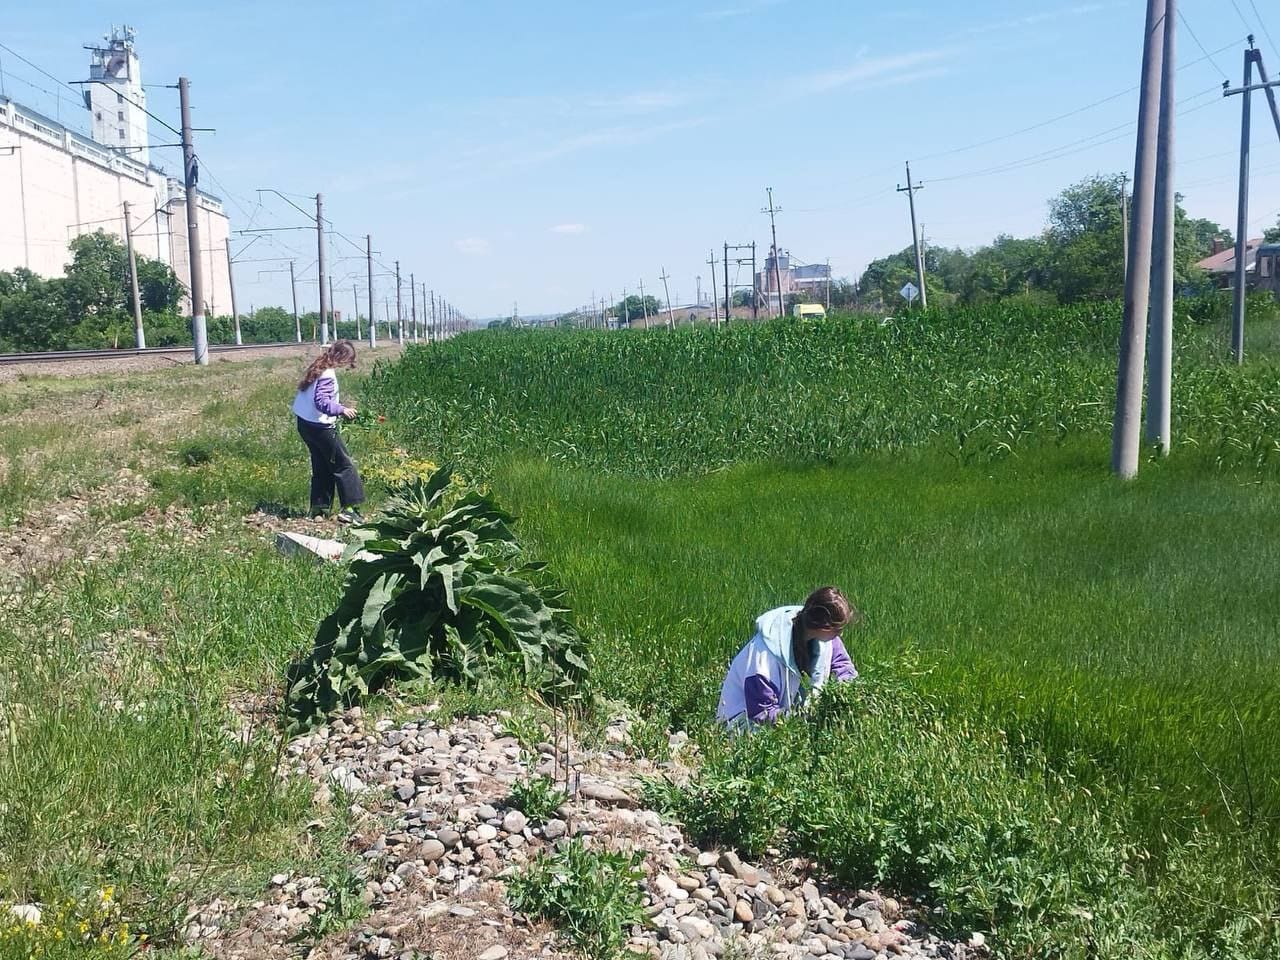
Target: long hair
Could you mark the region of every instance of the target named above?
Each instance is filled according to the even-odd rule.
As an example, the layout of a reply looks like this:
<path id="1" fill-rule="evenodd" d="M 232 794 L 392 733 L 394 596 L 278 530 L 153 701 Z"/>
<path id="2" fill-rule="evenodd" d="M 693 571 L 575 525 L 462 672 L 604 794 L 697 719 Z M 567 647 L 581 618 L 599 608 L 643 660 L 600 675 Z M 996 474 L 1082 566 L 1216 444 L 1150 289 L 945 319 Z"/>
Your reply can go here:
<path id="1" fill-rule="evenodd" d="M 350 364 L 354 361 L 356 354 L 355 348 L 351 341 L 344 339 L 340 339 L 331 344 L 316 357 L 307 368 L 299 384 L 298 389 L 303 390 L 315 383 L 326 369 L 342 367 Z"/>
<path id="2" fill-rule="evenodd" d="M 804 643 L 806 628 L 818 630 L 834 630 L 838 632 L 861 619 L 861 614 L 837 587 L 827 586 L 813 591 L 806 600 L 801 610 L 794 619 L 792 630 L 792 650 L 797 666 L 802 673 L 811 675 L 817 652 L 817 643 Z"/>

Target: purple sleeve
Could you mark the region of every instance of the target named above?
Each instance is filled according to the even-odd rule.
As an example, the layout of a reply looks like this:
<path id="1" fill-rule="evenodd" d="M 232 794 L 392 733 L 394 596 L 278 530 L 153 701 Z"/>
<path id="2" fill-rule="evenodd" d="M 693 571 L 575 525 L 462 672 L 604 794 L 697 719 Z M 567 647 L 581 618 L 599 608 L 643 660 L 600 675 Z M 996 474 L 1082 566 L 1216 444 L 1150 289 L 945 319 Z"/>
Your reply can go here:
<path id="1" fill-rule="evenodd" d="M 324 414 L 330 416 L 342 416 L 345 412 L 346 408 L 335 400 L 337 384 L 335 379 L 330 377 L 323 377 L 315 382 L 313 398 L 316 408 Z"/>
<path id="2" fill-rule="evenodd" d="M 840 637 L 836 637 L 833 642 L 831 665 L 831 676 L 838 681 L 850 681 L 857 677 L 858 673 Z"/>
<path id="3" fill-rule="evenodd" d="M 758 674 L 754 674 L 747 677 L 744 683 L 744 689 L 747 717 L 753 723 L 775 723 L 781 712 L 778 689 L 766 678 Z"/>

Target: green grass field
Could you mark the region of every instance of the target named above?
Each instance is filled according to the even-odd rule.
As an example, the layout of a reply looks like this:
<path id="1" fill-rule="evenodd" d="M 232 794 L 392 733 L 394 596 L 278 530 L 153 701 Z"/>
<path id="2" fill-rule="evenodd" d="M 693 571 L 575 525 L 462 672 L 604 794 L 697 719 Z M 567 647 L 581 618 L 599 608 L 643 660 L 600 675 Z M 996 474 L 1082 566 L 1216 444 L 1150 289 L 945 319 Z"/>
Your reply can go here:
<path id="1" fill-rule="evenodd" d="M 1280 950 L 1275 914 L 1280 908 L 1280 652 L 1274 635 L 1280 600 L 1274 581 L 1280 550 L 1276 465 L 1280 367 L 1264 355 L 1240 368 L 1225 362 L 1220 326 L 1184 321 L 1178 339 L 1174 457 L 1145 460 L 1139 480 L 1123 485 L 1107 472 L 1117 315 L 1107 306 L 1048 311 L 965 311 L 887 324 L 866 317 L 638 334 L 544 333 L 477 335 L 418 352 L 372 378 L 366 407 L 387 415 L 393 436 L 415 451 L 459 462 L 521 516 L 520 532 L 563 580 L 598 657 L 601 690 L 656 721 L 708 731 L 724 669 L 758 613 L 830 582 L 846 588 L 867 617 L 849 643 L 873 692 L 883 682 L 940 712 L 945 728 L 993 738 L 992 777 L 1066 778 L 1067 787 L 1044 787 L 1036 804 L 1084 805 L 1080 820 L 1143 851 L 1123 872 L 1158 892 L 1142 932 L 1143 956 L 1231 956 Z M 924 762 L 913 728 L 901 730 L 903 758 L 936 781 L 903 788 L 907 807 L 955 784 L 954 808 L 974 818 L 1004 816 L 979 796 L 987 788 Z M 731 783 L 788 780 L 787 760 L 754 756 L 717 769 Z M 1181 934 L 1167 910 L 1210 888 L 1219 904 Z M 822 854 L 858 878 L 914 882 L 912 871 L 877 873 L 845 847 Z M 967 921 L 983 914 L 964 884 L 950 901 Z M 1265 322 L 1251 332 L 1254 345 L 1275 338 Z M 1057 856 L 1051 836 L 1029 860 Z M 832 740 L 829 750 L 859 750 L 857 740 Z"/>

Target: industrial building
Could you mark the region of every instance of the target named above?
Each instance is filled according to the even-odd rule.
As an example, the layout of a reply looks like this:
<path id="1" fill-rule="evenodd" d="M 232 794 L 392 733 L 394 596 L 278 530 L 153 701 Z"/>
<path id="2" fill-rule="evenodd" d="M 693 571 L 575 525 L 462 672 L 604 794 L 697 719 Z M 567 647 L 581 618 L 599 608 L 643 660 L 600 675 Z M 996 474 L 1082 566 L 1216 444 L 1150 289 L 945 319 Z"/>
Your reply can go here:
<path id="1" fill-rule="evenodd" d="M 12 99 L 0 95 L 0 271 L 23 267 L 46 277 L 62 276 L 70 256 L 67 243 L 78 235 L 101 230 L 125 240 L 124 203 L 129 204 L 137 253 L 168 263 L 185 286 L 190 282 L 185 188 L 182 181 L 151 162 L 145 96 L 132 29 L 115 27 L 100 45 L 90 45 L 89 78 L 82 86 L 93 136 L 88 138 Z M 230 314 L 231 298 L 227 252 L 230 224 L 218 197 L 200 191 L 198 216 L 207 316 Z"/>

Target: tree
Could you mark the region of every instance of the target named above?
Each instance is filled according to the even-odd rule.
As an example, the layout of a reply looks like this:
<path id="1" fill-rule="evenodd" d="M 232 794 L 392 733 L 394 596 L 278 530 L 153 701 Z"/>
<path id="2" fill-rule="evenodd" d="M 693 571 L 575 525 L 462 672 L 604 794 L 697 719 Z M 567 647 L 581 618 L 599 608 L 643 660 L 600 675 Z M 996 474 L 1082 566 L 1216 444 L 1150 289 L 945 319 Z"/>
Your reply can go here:
<path id="1" fill-rule="evenodd" d="M 642 320 L 646 313 L 652 318 L 661 313 L 661 305 L 656 297 L 649 295 L 642 298 L 638 295 L 633 295 L 628 296 L 613 307 L 614 314 L 619 318 L 619 322 L 634 321 L 638 318 Z"/>
<path id="2" fill-rule="evenodd" d="M 1277 222 L 1275 226 L 1265 231 L 1263 239 L 1265 243 L 1280 243 L 1280 217 L 1278 217 Z"/>

